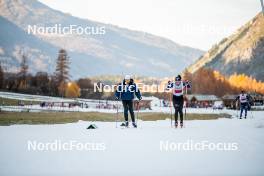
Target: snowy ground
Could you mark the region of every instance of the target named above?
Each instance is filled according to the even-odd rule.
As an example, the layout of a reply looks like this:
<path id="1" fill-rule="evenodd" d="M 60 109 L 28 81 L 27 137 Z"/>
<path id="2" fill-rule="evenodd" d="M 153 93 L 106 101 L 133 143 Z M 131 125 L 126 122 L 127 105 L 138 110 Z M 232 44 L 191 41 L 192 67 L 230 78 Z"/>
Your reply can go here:
<path id="1" fill-rule="evenodd" d="M 33 101 L 42 102 L 42 101 L 49 102 L 74 102 L 74 99 L 63 98 L 57 97 L 46 96 L 36 95 L 26 94 L 10 92 L 4 92 L 0 91 L 0 97 L 5 98 L 18 100 L 29 101 L 35 102 Z"/>
<path id="2" fill-rule="evenodd" d="M 94 175 L 98 176 L 109 175 L 140 175 L 138 176 L 155 175 L 164 176 L 171 175 L 264 175 L 264 169 L 263 165 L 264 161 L 264 112 L 254 112 L 254 118 L 245 120 L 233 119 L 225 119 L 202 121 L 186 121 L 186 128 L 180 129 L 176 129 L 170 128 L 170 120 L 162 121 L 145 122 L 139 121 L 139 129 L 134 129 L 130 128 L 126 129 L 115 128 L 115 123 L 111 122 L 97 122 L 96 124 L 99 128 L 95 130 L 87 130 L 88 122 L 81 121 L 77 123 L 57 125 L 25 125 L 1 126 L 0 129 L 0 175 L 76 175 Z M 73 141 L 83 144 L 88 143 L 98 145 L 97 151 L 79 151 L 75 149 L 71 151 L 28 151 L 28 141 L 44 143 L 59 141 L 66 143 Z M 236 144 L 238 150 L 219 151 L 206 149 L 203 151 L 196 150 L 190 151 L 184 150 L 176 151 L 173 147 L 168 151 L 161 151 L 160 142 L 168 142 L 172 146 L 190 141 L 196 144 L 206 141 L 213 144 L 221 143 L 230 144 Z"/>

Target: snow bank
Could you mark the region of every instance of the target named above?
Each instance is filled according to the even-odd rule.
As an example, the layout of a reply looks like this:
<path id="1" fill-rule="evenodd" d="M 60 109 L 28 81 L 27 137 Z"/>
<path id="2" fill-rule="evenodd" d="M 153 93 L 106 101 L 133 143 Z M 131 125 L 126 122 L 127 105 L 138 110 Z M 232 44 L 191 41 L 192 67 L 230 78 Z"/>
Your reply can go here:
<path id="1" fill-rule="evenodd" d="M 264 112 L 254 112 L 254 118 L 240 120 L 236 118 L 232 119 L 206 120 L 201 121 L 197 120 L 186 122 L 186 128 L 182 129 L 176 129 L 170 128 L 170 120 L 146 122 L 138 121 L 139 129 L 134 129 L 130 128 L 126 129 L 115 128 L 115 123 L 111 122 L 101 122 L 95 123 L 99 128 L 95 130 L 85 130 L 89 123 L 81 121 L 77 123 L 56 125 L 15 125 L 6 127 L 1 125 L 0 130 L 0 175 L 91 175 L 96 176 L 113 175 L 120 176 L 126 175 L 141 176 L 152 175 L 156 176 L 193 175 L 264 175 L 264 154 L 263 150 L 264 146 Z M 76 150 L 70 151 L 28 151 L 28 140 L 45 143 L 59 140 L 63 142 L 67 142 L 73 140 L 83 143 L 104 143 L 105 147 L 105 151 L 80 151 Z M 232 151 L 212 151 L 208 150 L 200 151 L 160 151 L 160 142 L 179 143 L 188 141 L 189 140 L 196 142 L 207 141 L 211 143 L 237 143 L 238 150 Z"/>

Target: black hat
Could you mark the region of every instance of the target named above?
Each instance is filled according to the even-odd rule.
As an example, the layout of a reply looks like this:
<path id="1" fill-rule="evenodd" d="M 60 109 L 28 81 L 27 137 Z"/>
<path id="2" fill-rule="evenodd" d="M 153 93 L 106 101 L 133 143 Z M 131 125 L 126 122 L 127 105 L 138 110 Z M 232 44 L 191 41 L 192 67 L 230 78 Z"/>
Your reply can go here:
<path id="1" fill-rule="evenodd" d="M 179 75 L 175 77 L 175 81 L 181 81 L 181 75 Z"/>

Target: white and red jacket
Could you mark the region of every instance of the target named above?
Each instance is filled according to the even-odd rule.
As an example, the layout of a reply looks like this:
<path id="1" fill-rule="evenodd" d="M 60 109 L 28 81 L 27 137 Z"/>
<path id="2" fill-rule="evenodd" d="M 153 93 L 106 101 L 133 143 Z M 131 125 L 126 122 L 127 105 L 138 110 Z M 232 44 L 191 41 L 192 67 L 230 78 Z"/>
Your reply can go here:
<path id="1" fill-rule="evenodd" d="M 241 104 L 244 104 L 249 102 L 249 95 L 245 93 L 244 94 L 240 94 L 236 99 L 237 100 L 239 100 Z"/>
<path id="2" fill-rule="evenodd" d="M 174 96 L 182 96 L 184 93 L 184 91 L 187 87 L 188 86 L 187 82 L 181 81 L 176 81 L 174 82 L 168 82 L 167 89 L 172 89 L 172 92 Z"/>

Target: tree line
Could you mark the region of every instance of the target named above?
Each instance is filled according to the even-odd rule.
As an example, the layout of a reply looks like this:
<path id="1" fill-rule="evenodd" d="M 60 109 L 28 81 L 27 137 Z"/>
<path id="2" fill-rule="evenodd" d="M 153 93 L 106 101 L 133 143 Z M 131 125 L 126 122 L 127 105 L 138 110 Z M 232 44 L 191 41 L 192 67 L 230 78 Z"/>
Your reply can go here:
<path id="1" fill-rule="evenodd" d="M 100 98 L 104 95 L 101 93 L 93 93 L 93 82 L 88 78 L 82 78 L 75 81 L 71 81 L 70 78 L 71 77 L 69 72 L 70 68 L 70 60 L 67 51 L 64 49 L 60 49 L 58 52 L 58 56 L 56 62 L 56 68 L 53 74 L 49 74 L 46 72 L 38 72 L 33 75 L 29 73 L 29 69 L 28 58 L 26 54 L 20 51 L 21 61 L 18 73 L 8 72 L 4 72 L 1 63 L 0 66 L 0 89 L 4 91 L 9 91 L 23 93 L 51 96 L 64 97 L 74 98 L 78 97 L 83 98 Z"/>
<path id="2" fill-rule="evenodd" d="M 184 71 L 183 75 L 184 79 L 189 80 L 192 82 L 192 88 L 189 93 L 202 94 L 209 94 L 216 95 L 220 97 L 227 94 L 236 94 L 241 92 L 241 90 L 245 90 L 247 92 L 264 94 L 264 83 L 244 74 L 233 74 L 230 76 L 225 76 L 220 73 L 220 72 L 213 70 L 209 68 L 200 68 L 200 69 L 195 72 L 196 73 L 191 73 L 186 70 Z"/>
<path id="3" fill-rule="evenodd" d="M 69 72 L 70 68 L 70 59 L 66 50 L 61 48 L 58 52 L 58 56 L 56 62 L 56 67 L 53 74 L 49 74 L 46 72 L 38 72 L 33 75 L 29 72 L 28 58 L 26 54 L 21 52 L 21 61 L 18 73 L 4 72 L 0 63 L 0 90 L 24 93 L 32 94 L 74 98 L 78 97 L 82 98 L 99 99 L 113 99 L 114 95 L 113 93 L 99 92 L 94 92 L 94 80 L 87 78 L 81 78 L 75 81 L 71 81 Z M 216 95 L 220 97 L 227 94 L 238 94 L 242 89 L 246 91 L 255 92 L 264 94 L 264 83 L 246 75 L 242 74 L 234 74 L 228 77 L 225 76 L 214 70 L 206 68 L 202 68 L 194 73 L 190 73 L 186 69 L 183 73 L 183 79 L 191 81 L 192 87 L 188 92 L 190 94 L 209 94 Z M 153 95 L 162 98 L 168 98 L 168 93 L 148 93 L 148 92 L 143 95 L 148 96 Z M 140 81 L 148 84 L 147 80 L 140 79 Z M 164 81 L 159 83 L 164 85 Z"/>

